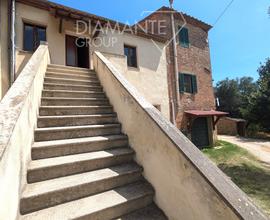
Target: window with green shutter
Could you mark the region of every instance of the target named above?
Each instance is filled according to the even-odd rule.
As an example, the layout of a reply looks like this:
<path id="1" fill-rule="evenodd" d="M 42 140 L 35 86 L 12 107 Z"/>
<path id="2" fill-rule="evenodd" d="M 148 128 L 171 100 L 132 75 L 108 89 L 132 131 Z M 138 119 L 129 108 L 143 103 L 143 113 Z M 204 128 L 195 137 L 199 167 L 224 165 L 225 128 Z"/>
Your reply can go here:
<path id="1" fill-rule="evenodd" d="M 192 83 L 192 93 L 194 94 L 198 92 L 197 89 L 198 91 L 197 86 L 197 77 L 195 75 L 191 75 L 192 77 L 191 81 Z"/>
<path id="2" fill-rule="evenodd" d="M 197 81 L 196 75 L 187 74 L 183 73 L 179 73 L 179 89 L 181 93 L 187 93 L 196 94 L 198 92 Z"/>
<path id="3" fill-rule="evenodd" d="M 182 94 L 185 90 L 184 85 L 184 74 L 179 73 L 179 89 Z"/>
<path id="4" fill-rule="evenodd" d="M 183 47 L 184 47 L 188 48 L 190 43 L 189 42 L 189 36 L 188 29 L 184 27 L 179 27 L 179 29 L 181 29 L 179 33 L 179 44 Z"/>

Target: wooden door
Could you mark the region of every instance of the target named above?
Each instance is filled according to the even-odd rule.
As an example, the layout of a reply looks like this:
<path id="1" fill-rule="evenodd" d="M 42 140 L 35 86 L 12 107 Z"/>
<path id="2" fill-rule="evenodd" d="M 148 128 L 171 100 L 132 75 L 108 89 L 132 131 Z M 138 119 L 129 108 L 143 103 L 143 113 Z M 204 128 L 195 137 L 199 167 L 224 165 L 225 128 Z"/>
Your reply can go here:
<path id="1" fill-rule="evenodd" d="M 202 149 L 204 147 L 210 146 L 209 145 L 209 140 L 208 127 L 207 118 L 205 117 L 201 117 L 196 119 L 195 119 L 192 125 L 192 133 L 191 131 L 192 142 L 200 149 Z"/>
<path id="2" fill-rule="evenodd" d="M 78 63 L 77 56 L 77 50 L 76 41 L 76 37 L 71 36 L 67 35 L 66 36 L 66 65 L 69 66 L 77 67 Z"/>

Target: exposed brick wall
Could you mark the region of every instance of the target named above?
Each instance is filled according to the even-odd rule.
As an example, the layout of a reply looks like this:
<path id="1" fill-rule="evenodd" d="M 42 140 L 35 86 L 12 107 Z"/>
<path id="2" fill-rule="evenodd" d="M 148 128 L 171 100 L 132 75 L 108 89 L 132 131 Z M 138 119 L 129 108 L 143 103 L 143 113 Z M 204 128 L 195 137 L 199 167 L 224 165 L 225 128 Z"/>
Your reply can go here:
<path id="1" fill-rule="evenodd" d="M 179 72 L 193 74 L 197 76 L 198 93 L 194 95 L 185 93 L 180 93 L 180 105 L 177 117 L 177 126 L 183 131 L 187 130 L 187 119 L 185 116 L 184 111 L 189 110 L 208 110 L 215 109 L 215 101 L 212 83 L 212 77 L 209 46 L 208 43 L 208 33 L 200 27 L 188 23 L 185 27 L 189 29 L 189 34 L 190 48 L 183 48 L 181 45 L 177 44 L 178 68 Z M 172 43 L 167 48 L 167 64 L 169 92 L 170 97 L 176 97 L 175 76 L 175 71 L 174 69 Z M 170 14 L 157 12 L 149 16 L 147 20 L 165 21 L 162 25 L 166 24 L 166 34 L 161 36 L 171 40 L 172 35 L 171 34 L 172 30 L 171 23 Z M 183 24 L 183 20 L 180 16 L 175 16 L 176 29 Z M 157 21 L 153 32 L 158 35 L 157 28 Z M 146 27 L 145 21 L 140 24 Z M 151 29 L 151 25 L 148 29 Z"/>
<path id="2" fill-rule="evenodd" d="M 193 74 L 197 76 L 198 93 L 194 95 L 193 94 L 181 93 L 180 96 L 180 108 L 177 120 L 178 127 L 182 129 L 186 129 L 186 119 L 184 116 L 184 111 L 189 110 L 210 110 L 215 109 L 215 103 L 214 92 L 212 84 L 212 76 L 211 69 L 210 54 L 209 47 L 207 42 L 208 36 L 206 32 L 200 28 L 187 24 L 186 27 L 189 31 L 190 48 L 185 48 L 178 44 L 177 49 L 178 62 L 178 66 L 179 72 Z"/>
<path id="3" fill-rule="evenodd" d="M 223 135 L 231 135 L 235 136 L 238 135 L 237 126 L 237 122 L 229 119 L 227 118 L 222 118 L 222 120 L 221 118 L 217 124 L 217 130 L 218 134 Z"/>

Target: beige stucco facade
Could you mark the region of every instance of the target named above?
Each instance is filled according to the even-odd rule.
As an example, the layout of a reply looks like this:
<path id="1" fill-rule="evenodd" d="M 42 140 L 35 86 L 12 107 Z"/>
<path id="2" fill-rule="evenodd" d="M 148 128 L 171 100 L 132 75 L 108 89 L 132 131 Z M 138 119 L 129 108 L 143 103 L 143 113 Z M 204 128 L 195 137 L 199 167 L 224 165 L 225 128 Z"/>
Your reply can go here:
<path id="1" fill-rule="evenodd" d="M 47 27 L 46 31 L 47 35 L 47 41 L 49 45 L 50 55 L 53 63 L 58 64 L 65 65 L 65 32 L 59 33 L 59 24 L 60 20 L 50 15 L 48 11 L 29 6 L 21 3 L 16 3 L 16 32 L 17 36 L 16 39 L 17 55 L 17 59 L 16 70 L 19 71 L 21 70 L 31 55 L 31 53 L 23 51 L 23 23 L 26 22 L 32 24 L 39 25 Z M 64 27 L 67 27 L 69 22 L 64 21 Z"/>
<path id="2" fill-rule="evenodd" d="M 166 55 L 164 45 L 158 43 L 159 50 L 150 38 L 148 39 L 129 34 L 106 33 L 108 34 L 97 36 L 103 38 L 105 43 L 114 40 L 113 44 L 107 45 L 107 43 L 101 45 L 92 43 L 89 50 L 93 51 L 97 50 L 103 52 L 125 76 L 142 94 L 147 100 L 153 104 L 161 107 L 161 111 L 165 117 L 169 118 L 169 103 L 167 77 Z M 24 22 L 30 23 L 47 27 L 47 40 L 49 47 L 52 63 L 62 65 L 66 65 L 66 52 L 65 35 L 82 36 L 91 39 L 91 36 L 88 32 L 77 34 L 75 21 L 71 21 L 63 20 L 62 33 L 59 32 L 59 27 L 60 19 L 53 16 L 47 11 L 26 5 L 18 2 L 16 5 L 16 57 L 16 76 L 18 76 L 20 72 L 28 61 L 32 54 L 28 52 L 23 51 L 23 26 Z M 124 55 L 124 44 L 126 44 L 137 47 L 138 68 L 128 68 L 126 58 Z"/>
<path id="3" fill-rule="evenodd" d="M 43 81 L 47 66 L 50 62 L 48 48 L 44 45 L 39 48 L 34 56 L 32 56 L 29 62 L 11 88 L 7 93 L 5 97 L 0 104 L 0 186 L 0 219 L 12 220 L 17 218 L 19 214 L 19 200 L 21 196 L 21 192 L 25 185 L 27 180 L 26 175 L 27 167 L 31 157 L 31 148 L 34 137 L 34 131 L 36 127 L 36 123 L 43 85 Z"/>
<path id="4" fill-rule="evenodd" d="M 115 34 L 109 33 L 104 36 L 99 36 L 105 39 L 104 42 L 114 42 L 114 44 L 110 46 L 104 46 L 94 49 L 98 50 L 104 54 L 126 78 L 131 84 L 135 86 L 142 95 L 152 104 L 156 106 L 160 106 L 160 109 L 163 115 L 168 119 L 170 114 L 169 111 L 168 83 L 167 78 L 167 66 L 165 48 L 164 44 L 159 44 L 156 46 L 157 42 L 153 43 L 153 40 L 147 39 L 129 34 Z M 127 66 L 126 56 L 124 54 L 124 45 L 136 47 L 137 52 L 137 56 L 138 68 L 131 68 Z"/>
<path id="5" fill-rule="evenodd" d="M 7 0 L 1 0 L 0 3 L 0 29 L 0 73 L 1 71 L 0 78 L 0 101 L 4 95 L 7 91 L 9 87 L 10 82 L 9 84 L 8 64 L 8 34 L 7 30 L 8 26 L 8 5 Z"/>

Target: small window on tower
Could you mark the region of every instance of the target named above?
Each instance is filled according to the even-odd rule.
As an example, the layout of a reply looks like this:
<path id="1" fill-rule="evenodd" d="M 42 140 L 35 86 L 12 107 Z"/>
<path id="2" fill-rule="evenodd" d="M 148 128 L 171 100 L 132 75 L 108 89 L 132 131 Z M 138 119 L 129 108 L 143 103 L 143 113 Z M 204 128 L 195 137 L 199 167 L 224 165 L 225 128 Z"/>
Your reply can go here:
<path id="1" fill-rule="evenodd" d="M 180 29 L 179 36 L 179 42 L 182 47 L 188 48 L 190 44 L 189 41 L 189 36 L 188 29 L 184 27 L 180 27 L 181 31 Z"/>

